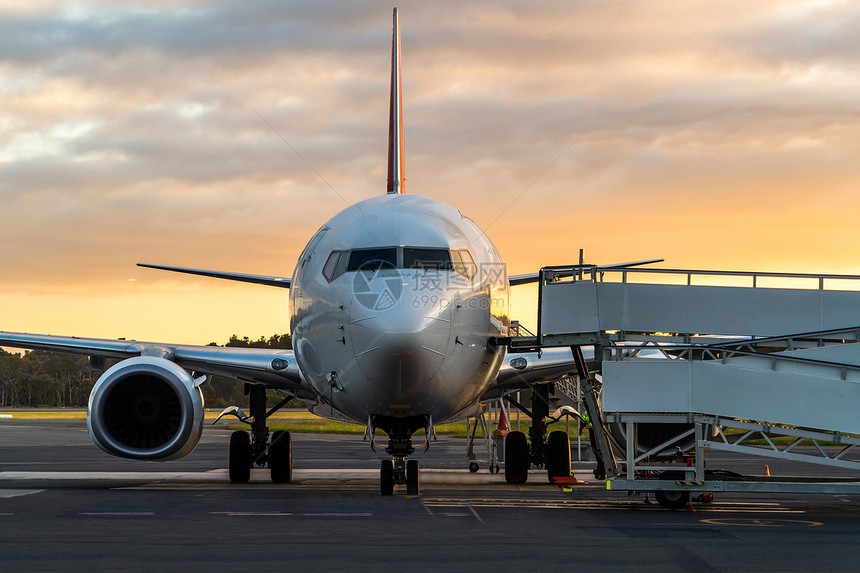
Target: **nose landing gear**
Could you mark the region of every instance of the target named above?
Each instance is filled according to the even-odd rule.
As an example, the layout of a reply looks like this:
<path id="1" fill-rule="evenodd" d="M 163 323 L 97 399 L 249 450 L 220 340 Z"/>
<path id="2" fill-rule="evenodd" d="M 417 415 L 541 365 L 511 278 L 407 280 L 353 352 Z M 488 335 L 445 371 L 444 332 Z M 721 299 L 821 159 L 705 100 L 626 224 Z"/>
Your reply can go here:
<path id="1" fill-rule="evenodd" d="M 389 434 L 389 444 L 385 451 L 392 456 L 392 460 L 382 460 L 380 470 L 380 494 L 386 496 L 393 495 L 396 486 L 406 485 L 406 495 L 418 495 L 420 491 L 419 464 L 417 460 L 406 460 L 414 451 L 411 441 L 412 434 L 418 429 L 426 426 L 426 417 L 420 416 L 405 418 L 393 418 L 378 416 L 373 418 L 373 426 L 382 430 Z"/>

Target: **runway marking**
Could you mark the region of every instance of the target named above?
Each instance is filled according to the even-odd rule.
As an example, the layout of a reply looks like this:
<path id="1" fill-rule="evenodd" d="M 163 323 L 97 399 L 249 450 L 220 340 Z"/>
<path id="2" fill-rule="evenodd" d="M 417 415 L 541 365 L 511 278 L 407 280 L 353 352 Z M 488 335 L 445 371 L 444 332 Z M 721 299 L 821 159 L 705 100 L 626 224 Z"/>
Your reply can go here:
<path id="1" fill-rule="evenodd" d="M 87 480 L 97 481 L 108 480 L 130 480 L 153 481 L 167 479 L 186 479 L 193 478 L 200 479 L 206 473 L 192 472 L 74 472 L 50 471 L 2 471 L 0 475 L 0 480 L 18 481 L 23 480 L 49 480 L 64 481 Z M 218 476 L 206 477 L 206 479 L 217 480 Z"/>
<path id="2" fill-rule="evenodd" d="M 485 524 L 484 520 L 478 515 L 476 511 L 472 505 L 468 505 L 468 507 L 473 516 L 482 524 Z"/>
<path id="3" fill-rule="evenodd" d="M 339 513 L 333 512 L 331 513 L 306 513 L 296 514 L 305 517 L 372 517 L 374 514 L 370 512 Z"/>
<path id="4" fill-rule="evenodd" d="M 0 489 L 0 498 L 6 499 L 16 497 L 35 494 L 45 491 L 44 489 L 26 490 L 28 489 Z"/>
<path id="5" fill-rule="evenodd" d="M 10 414 L 0 414 L 0 418 L 12 418 L 14 417 Z"/>
<path id="6" fill-rule="evenodd" d="M 471 517 L 471 515 L 467 513 L 457 512 L 446 512 L 444 513 L 438 514 L 444 517 Z"/>
<path id="7" fill-rule="evenodd" d="M 76 515 L 83 516 L 98 516 L 121 517 L 133 517 L 150 516 L 154 516 L 154 512 L 80 512 Z"/>
<path id="8" fill-rule="evenodd" d="M 539 499 L 476 498 L 425 498 L 424 505 L 430 512 L 432 508 L 492 508 L 519 509 L 588 510 L 630 509 L 634 510 L 667 511 L 658 504 L 644 504 L 627 501 L 604 501 Z M 697 510 L 719 513 L 792 514 L 804 514 L 806 510 L 796 510 L 783 507 L 776 503 L 767 502 L 762 504 L 751 503 L 733 504 L 735 503 L 700 505 L 696 505 Z"/>
<path id="9" fill-rule="evenodd" d="M 218 511 L 214 511 L 209 514 L 216 515 L 236 516 L 243 517 L 256 517 L 261 516 L 272 517 L 276 517 L 293 516 L 293 513 L 277 512 L 240 512 Z"/>
<path id="10" fill-rule="evenodd" d="M 808 527 L 815 527 L 825 525 L 821 522 L 798 520 L 737 518 L 738 519 L 708 519 L 699 521 L 713 525 L 739 526 L 752 527 L 783 527 L 795 525 L 804 525 Z"/>
<path id="11" fill-rule="evenodd" d="M 277 512 L 241 512 L 219 511 L 214 511 L 209 514 L 218 515 L 234 516 L 243 517 L 288 517 L 292 516 L 303 517 L 335 517 L 339 518 L 348 517 L 373 517 L 375 514 L 368 512 L 327 512 L 305 513 Z"/>

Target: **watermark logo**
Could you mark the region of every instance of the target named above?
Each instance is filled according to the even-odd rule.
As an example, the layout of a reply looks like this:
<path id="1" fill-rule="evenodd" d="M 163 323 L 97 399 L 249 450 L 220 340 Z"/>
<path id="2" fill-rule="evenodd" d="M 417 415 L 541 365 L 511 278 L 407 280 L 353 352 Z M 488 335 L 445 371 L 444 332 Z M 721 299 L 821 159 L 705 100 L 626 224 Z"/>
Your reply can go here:
<path id="1" fill-rule="evenodd" d="M 396 268 L 387 261 L 369 261 L 360 267 L 354 275 L 353 282 L 353 290 L 355 298 L 359 304 L 372 311 L 384 311 L 394 306 L 401 297 L 403 289 L 402 277 Z"/>
<path id="2" fill-rule="evenodd" d="M 413 298 L 411 306 L 415 308 L 431 308 L 452 306 L 456 308 L 486 309 L 504 306 L 504 298 L 489 296 L 488 287 L 500 287 L 508 282 L 504 264 L 482 264 L 461 272 L 457 269 L 431 268 L 411 269 L 403 273 L 388 260 L 371 260 L 363 264 L 353 276 L 353 293 L 357 302 L 370 311 L 385 311 L 395 306 L 404 294 Z M 468 294 L 478 286 L 482 292 Z"/>

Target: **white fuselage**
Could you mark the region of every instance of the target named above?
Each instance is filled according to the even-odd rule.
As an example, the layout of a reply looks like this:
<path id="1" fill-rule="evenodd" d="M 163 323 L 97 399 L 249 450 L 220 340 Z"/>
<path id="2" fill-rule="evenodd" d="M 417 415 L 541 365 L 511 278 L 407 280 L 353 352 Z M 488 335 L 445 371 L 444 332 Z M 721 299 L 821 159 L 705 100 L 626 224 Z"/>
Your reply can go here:
<path id="1" fill-rule="evenodd" d="M 390 194 L 362 201 L 337 214 L 314 235 L 300 257 L 293 276 L 290 297 L 291 330 L 295 354 L 302 374 L 320 396 L 322 406 L 313 410 L 363 423 L 371 416 L 405 417 L 430 416 L 434 424 L 450 420 L 474 404 L 494 379 L 504 357 L 504 348 L 489 344 L 490 337 L 507 335 L 509 324 L 509 286 L 505 268 L 492 243 L 479 227 L 456 209 L 438 201 L 414 195 Z"/>

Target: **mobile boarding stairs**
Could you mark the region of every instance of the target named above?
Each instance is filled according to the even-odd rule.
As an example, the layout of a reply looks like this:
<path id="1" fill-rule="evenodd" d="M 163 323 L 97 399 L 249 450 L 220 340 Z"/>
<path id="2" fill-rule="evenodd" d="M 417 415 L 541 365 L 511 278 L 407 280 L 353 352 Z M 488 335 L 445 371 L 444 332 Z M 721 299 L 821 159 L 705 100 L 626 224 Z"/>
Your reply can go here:
<path id="1" fill-rule="evenodd" d="M 606 464 L 607 488 L 639 492 L 656 491 L 658 501 L 669 508 L 687 505 L 691 493 L 725 491 L 860 493 L 860 472 L 853 479 L 747 476 L 706 469 L 705 452 L 711 449 L 860 471 L 860 276 L 707 271 L 643 268 L 602 269 L 578 266 L 542 268 L 539 286 L 537 336 L 509 339 L 512 351 L 569 345 L 577 358 L 580 372 L 587 372 L 580 348 L 593 345 L 601 381 L 591 375 L 580 378 L 591 420 L 595 420 L 596 443 Z M 643 445 L 637 435 L 645 427 L 663 429 L 661 442 Z M 760 440 L 755 446 L 746 443 L 755 437 Z"/>

